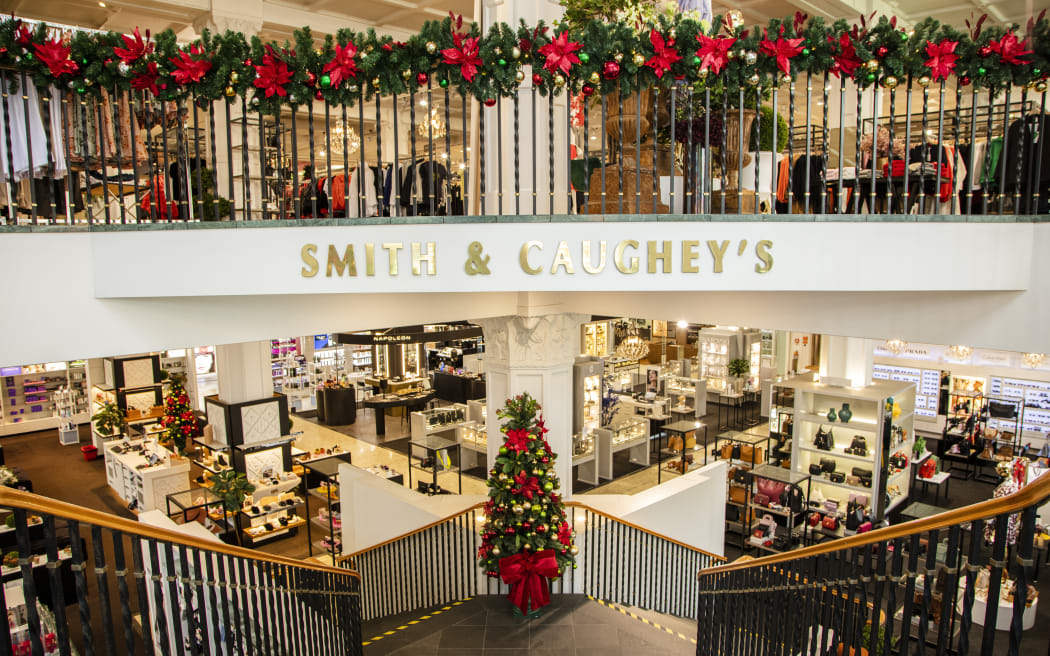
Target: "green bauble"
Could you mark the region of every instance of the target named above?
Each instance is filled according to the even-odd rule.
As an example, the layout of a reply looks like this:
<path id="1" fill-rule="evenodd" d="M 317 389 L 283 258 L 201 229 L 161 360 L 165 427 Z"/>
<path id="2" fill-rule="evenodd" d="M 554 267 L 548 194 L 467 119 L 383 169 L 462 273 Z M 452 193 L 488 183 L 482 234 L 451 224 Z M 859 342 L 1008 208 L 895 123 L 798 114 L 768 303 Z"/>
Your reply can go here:
<path id="1" fill-rule="evenodd" d="M 977 74 L 982 76 L 986 74 L 987 70 L 983 67 L 979 67 L 977 71 Z"/>
<path id="2" fill-rule="evenodd" d="M 699 66 L 702 64 L 703 60 L 700 56 L 694 56 L 692 61 L 694 66 Z"/>
<path id="3" fill-rule="evenodd" d="M 327 88 L 331 86 L 331 77 L 327 74 L 323 74 L 320 78 L 320 82 L 322 87 Z"/>
<path id="4" fill-rule="evenodd" d="M 579 55 L 580 62 L 584 64 L 588 63 L 589 61 L 589 55 L 585 52 L 581 52 Z"/>
<path id="5" fill-rule="evenodd" d="M 444 78 L 439 81 L 439 85 L 443 88 L 447 88 L 449 84 L 448 78 Z"/>
<path id="6" fill-rule="evenodd" d="M 549 492 L 553 490 L 554 486 L 549 480 L 548 482 L 544 483 L 543 489 L 547 492 Z"/>
<path id="7" fill-rule="evenodd" d="M 507 65 L 507 61 L 505 59 L 501 58 L 497 61 L 497 62 L 500 67 L 504 67 Z"/>

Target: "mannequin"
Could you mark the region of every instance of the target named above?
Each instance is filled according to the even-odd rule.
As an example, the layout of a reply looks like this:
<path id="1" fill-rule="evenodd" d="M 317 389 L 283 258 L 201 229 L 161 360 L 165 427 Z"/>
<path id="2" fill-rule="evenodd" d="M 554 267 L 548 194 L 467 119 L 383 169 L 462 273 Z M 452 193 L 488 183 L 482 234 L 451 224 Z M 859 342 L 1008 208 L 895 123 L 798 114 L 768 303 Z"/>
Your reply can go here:
<path id="1" fill-rule="evenodd" d="M 994 489 L 993 498 L 1000 498 L 1019 491 L 1021 485 L 1015 477 L 1012 461 L 1000 461 L 995 468 L 1002 482 Z M 1020 515 L 1016 513 L 1008 516 L 1006 533 L 1007 545 L 1012 546 L 1016 543 L 1019 531 Z M 988 519 L 986 523 L 984 534 L 986 542 L 992 542 L 995 535 L 995 519 Z"/>

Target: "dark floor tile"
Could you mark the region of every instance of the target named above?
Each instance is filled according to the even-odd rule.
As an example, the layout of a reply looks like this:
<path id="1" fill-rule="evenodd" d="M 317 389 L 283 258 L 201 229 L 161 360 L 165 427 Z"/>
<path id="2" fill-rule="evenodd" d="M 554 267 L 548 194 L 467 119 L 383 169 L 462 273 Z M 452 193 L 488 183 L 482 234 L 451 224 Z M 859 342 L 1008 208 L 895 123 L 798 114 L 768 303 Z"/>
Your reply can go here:
<path id="1" fill-rule="evenodd" d="M 489 609 L 487 616 L 487 626 L 509 627 L 510 628 L 528 626 L 528 620 L 514 613 L 512 607 L 508 604 L 507 606 L 497 609 Z"/>
<path id="2" fill-rule="evenodd" d="M 530 656 L 575 656 L 575 649 L 567 648 L 547 649 L 542 648 L 538 649 L 530 649 Z"/>
<path id="3" fill-rule="evenodd" d="M 639 628 L 620 628 L 618 634 L 621 647 L 624 651 L 634 654 L 640 651 L 659 651 L 670 654 L 687 654 L 695 651 L 695 646 L 675 635 L 669 634 L 662 630 L 639 623 Z"/>
<path id="4" fill-rule="evenodd" d="M 574 627 L 574 635 L 576 644 L 590 648 L 607 648 L 612 649 L 614 648 L 619 649 L 619 637 L 616 625 L 606 624 L 576 624 Z"/>
<path id="5" fill-rule="evenodd" d="M 482 626 L 453 626 L 442 631 L 437 647 L 444 649 L 482 648 L 484 644 L 486 628 Z"/>
<path id="6" fill-rule="evenodd" d="M 393 656 L 434 656 L 437 652 L 437 648 L 435 642 L 432 638 L 428 638 L 385 653 L 389 653 Z M 397 643 L 390 643 L 387 648 L 393 647 Z"/>
<path id="7" fill-rule="evenodd" d="M 559 607 L 551 608 L 545 607 L 542 614 L 537 618 L 531 621 L 533 627 L 551 625 L 571 625 L 573 621 L 574 608 Z"/>
<path id="8" fill-rule="evenodd" d="M 455 625 L 462 626 L 486 626 L 488 611 L 482 609 L 471 614 L 458 621 Z"/>
<path id="9" fill-rule="evenodd" d="M 530 642 L 530 629 L 527 625 L 518 627 L 513 627 L 495 626 L 490 623 L 486 629 L 484 646 L 485 650 L 494 649 L 528 649 Z"/>
<path id="10" fill-rule="evenodd" d="M 593 602 L 575 609 L 572 614 L 572 622 L 577 625 L 586 624 L 606 624 L 615 619 L 616 615 L 612 615 L 610 611 Z"/>
<path id="11" fill-rule="evenodd" d="M 591 647 L 583 648 L 577 648 L 575 651 L 575 656 L 621 656 L 623 653 L 618 646 L 610 648 L 595 648 Z M 632 653 L 630 656 L 634 656 Z"/>
<path id="12" fill-rule="evenodd" d="M 485 650 L 479 648 L 477 649 L 450 649 L 444 650 L 440 649 L 435 653 L 439 656 L 484 656 Z"/>
<path id="13" fill-rule="evenodd" d="M 531 656 L 531 651 L 527 649 L 485 649 L 482 656 Z"/>
<path id="14" fill-rule="evenodd" d="M 575 649 L 574 627 L 570 624 L 557 624 L 537 625 L 531 626 L 530 639 L 530 650 L 541 649 Z"/>

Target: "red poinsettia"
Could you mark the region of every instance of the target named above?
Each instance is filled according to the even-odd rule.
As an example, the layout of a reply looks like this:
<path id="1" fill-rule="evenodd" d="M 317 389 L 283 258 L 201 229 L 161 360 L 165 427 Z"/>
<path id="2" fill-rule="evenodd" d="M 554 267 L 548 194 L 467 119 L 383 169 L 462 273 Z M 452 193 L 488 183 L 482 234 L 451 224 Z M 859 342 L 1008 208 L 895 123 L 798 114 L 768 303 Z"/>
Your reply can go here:
<path id="1" fill-rule="evenodd" d="M 545 57 L 544 68 L 553 74 L 559 71 L 566 75 L 570 73 L 572 65 L 580 63 L 580 59 L 575 53 L 583 48 L 583 44 L 578 42 L 568 42 L 568 31 L 563 31 L 550 43 L 540 48 L 538 52 Z"/>
<path id="2" fill-rule="evenodd" d="M 530 476 L 523 471 L 516 475 L 514 479 L 516 486 L 511 490 L 515 494 L 523 494 L 528 500 L 532 500 L 534 494 L 539 492 L 539 483 L 537 477 Z"/>
<path id="3" fill-rule="evenodd" d="M 20 20 L 15 35 L 15 41 L 24 48 L 27 48 L 32 42 L 32 31 L 23 23 Z"/>
<path id="4" fill-rule="evenodd" d="M 928 40 L 925 51 L 929 58 L 924 64 L 930 68 L 932 77 L 934 81 L 947 78 L 954 69 L 959 56 L 954 52 L 959 42 L 946 39 L 935 45 Z"/>
<path id="5" fill-rule="evenodd" d="M 351 42 L 345 46 L 335 45 L 335 54 L 332 60 L 324 66 L 323 72 L 329 74 L 330 78 L 331 87 L 336 88 L 342 81 L 356 76 L 357 69 L 354 57 L 357 55 L 357 49 Z"/>
<path id="6" fill-rule="evenodd" d="M 43 44 L 33 44 L 39 59 L 45 63 L 52 75 L 56 78 L 66 74 L 75 74 L 79 69 L 78 65 L 69 58 L 71 48 L 63 44 L 59 38 L 47 41 Z"/>
<path id="7" fill-rule="evenodd" d="M 702 46 L 695 53 L 701 60 L 701 67 L 707 68 L 712 73 L 717 75 L 724 69 L 728 62 L 728 52 L 738 39 L 729 37 L 716 37 L 712 38 L 701 34 L 696 37 Z"/>
<path id="8" fill-rule="evenodd" d="M 114 47 L 113 50 L 115 55 L 124 63 L 130 65 L 153 50 L 155 44 L 149 43 L 150 31 L 146 29 L 146 39 L 144 40 L 141 35 L 138 26 L 133 31 L 133 37 L 128 35 L 121 35 L 127 48 Z"/>
<path id="9" fill-rule="evenodd" d="M 1030 50 L 1026 50 L 1027 40 L 1019 41 L 1016 35 L 1011 32 L 1006 34 L 998 41 L 990 41 L 988 45 L 990 52 L 999 54 L 1001 63 L 1016 65 L 1023 65 L 1030 64 L 1030 61 L 1019 59 L 1023 56 L 1034 53 Z"/>
<path id="10" fill-rule="evenodd" d="M 564 546 L 571 546 L 572 534 L 570 526 L 567 522 L 562 522 L 558 529 L 557 538 Z"/>
<path id="11" fill-rule="evenodd" d="M 292 78 L 292 74 L 284 62 L 272 54 L 264 54 L 263 63 L 255 66 L 257 76 L 253 83 L 256 88 L 263 89 L 266 99 L 275 95 L 282 97 L 289 95 L 284 87 Z"/>
<path id="12" fill-rule="evenodd" d="M 479 39 L 475 37 L 466 37 L 456 32 L 453 36 L 455 47 L 440 51 L 443 56 L 443 63 L 454 66 L 459 66 L 462 76 L 468 83 L 472 81 L 482 63 L 479 53 Z"/>
<path id="13" fill-rule="evenodd" d="M 508 450 L 512 450 L 519 454 L 528 450 L 529 432 L 527 429 L 512 429 L 507 431 L 507 439 L 506 446 Z"/>
<path id="14" fill-rule="evenodd" d="M 857 55 L 856 50 L 848 33 L 843 33 L 839 38 L 838 42 L 840 47 L 840 54 L 833 55 L 834 65 L 831 70 L 837 76 L 841 73 L 852 78 L 854 73 L 863 63 Z M 833 37 L 829 36 L 827 41 L 834 42 Z"/>
<path id="15" fill-rule="evenodd" d="M 764 29 L 763 39 L 760 43 L 760 53 L 776 58 L 777 68 L 786 74 L 790 74 L 790 64 L 789 60 L 801 53 L 804 38 L 783 39 L 784 28 L 781 24 L 778 36 L 775 42 L 770 40 L 766 31 Z"/>
<path id="16" fill-rule="evenodd" d="M 666 43 L 662 35 L 656 30 L 652 29 L 650 33 L 650 40 L 654 50 L 654 56 L 647 61 L 645 65 L 652 68 L 657 77 L 661 78 L 664 73 L 670 70 L 672 64 L 682 59 L 681 55 L 673 48 L 674 40 L 670 39 Z"/>
<path id="17" fill-rule="evenodd" d="M 178 57 L 169 59 L 176 69 L 172 73 L 172 77 L 177 84 L 184 84 L 200 82 L 208 71 L 212 68 L 212 64 L 207 58 L 198 58 L 204 54 L 202 49 L 198 44 L 194 44 L 189 51 L 178 51 Z"/>

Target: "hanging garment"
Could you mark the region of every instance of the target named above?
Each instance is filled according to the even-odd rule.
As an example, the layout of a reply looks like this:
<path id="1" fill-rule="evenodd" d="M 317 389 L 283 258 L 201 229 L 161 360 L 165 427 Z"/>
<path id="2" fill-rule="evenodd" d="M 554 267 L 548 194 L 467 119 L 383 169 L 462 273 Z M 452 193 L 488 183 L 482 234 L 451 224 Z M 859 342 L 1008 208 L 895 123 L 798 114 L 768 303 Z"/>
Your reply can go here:
<path id="1" fill-rule="evenodd" d="M 300 217 L 305 218 L 318 218 L 328 216 L 329 208 L 329 197 L 325 191 L 325 177 L 315 180 L 309 177 L 300 187 L 299 193 L 300 205 Z"/>
<path id="2" fill-rule="evenodd" d="M 1050 121 L 1050 115 L 1040 114 L 1033 114 L 1013 122 L 1008 129 L 1006 151 L 1003 157 L 999 159 L 995 175 L 995 180 L 1001 180 L 1005 173 L 1005 193 L 1012 195 L 1019 189 L 1022 201 L 1027 205 L 1038 189 L 1046 189 L 1050 184 Z M 1039 180 L 1034 179 L 1037 167 L 1039 171 Z M 1021 169 L 1016 168 L 1021 163 Z M 1041 135 L 1037 140 L 1036 135 Z"/>
<path id="3" fill-rule="evenodd" d="M 789 175 L 790 165 L 790 156 L 784 155 L 779 162 L 779 166 L 777 184 L 777 200 L 781 203 L 787 203 L 787 195 Z"/>
<path id="4" fill-rule="evenodd" d="M 62 137 L 64 133 L 63 120 L 63 110 L 61 100 L 61 93 L 53 84 L 49 90 L 50 97 L 49 108 L 50 129 L 51 133 L 52 159 L 54 167 L 54 177 L 59 178 L 66 176 L 67 167 L 65 143 Z"/>
<path id="5" fill-rule="evenodd" d="M 987 153 L 981 175 L 981 184 L 984 189 L 990 192 L 994 192 L 998 190 L 998 178 L 994 175 L 998 169 L 998 165 L 1003 149 L 1003 141 L 1002 137 L 995 137 L 988 142 Z"/>
<path id="6" fill-rule="evenodd" d="M 369 217 L 378 215 L 378 203 L 374 175 L 370 167 L 362 169 L 352 169 L 350 183 L 351 196 L 346 200 L 346 217 Z M 363 196 L 363 214 L 360 200 Z"/>
<path id="7" fill-rule="evenodd" d="M 167 203 L 165 188 L 165 175 L 154 175 L 149 185 L 149 189 L 143 197 L 140 203 L 143 219 L 148 221 L 151 217 L 151 211 L 155 212 L 155 217 L 157 221 L 176 220 L 180 217 L 177 205 L 174 201 Z"/>
<path id="8" fill-rule="evenodd" d="M 0 112 L 0 134 L 6 135 L 0 141 L 0 181 L 7 181 L 13 173 L 14 182 L 20 180 L 30 174 L 30 164 L 34 169 L 47 168 L 47 144 L 35 86 L 30 81 L 24 90 L 29 102 L 24 101 L 21 87 L 5 80 L 7 85 L 5 89 L 9 124 L 5 124 L 3 112 Z M 11 142 L 9 153 L 6 137 L 9 133 Z M 31 143 L 32 152 L 28 151 Z"/>

